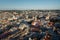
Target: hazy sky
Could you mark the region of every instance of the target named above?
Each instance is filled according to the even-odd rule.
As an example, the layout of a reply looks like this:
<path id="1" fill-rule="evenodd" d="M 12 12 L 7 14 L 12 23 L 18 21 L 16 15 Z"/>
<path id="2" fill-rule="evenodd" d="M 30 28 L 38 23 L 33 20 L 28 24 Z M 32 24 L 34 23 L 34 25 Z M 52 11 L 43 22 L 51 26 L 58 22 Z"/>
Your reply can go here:
<path id="1" fill-rule="evenodd" d="M 0 0 L 0 10 L 9 9 L 16 9 L 20 10 L 25 9 L 60 9 L 60 0 Z"/>

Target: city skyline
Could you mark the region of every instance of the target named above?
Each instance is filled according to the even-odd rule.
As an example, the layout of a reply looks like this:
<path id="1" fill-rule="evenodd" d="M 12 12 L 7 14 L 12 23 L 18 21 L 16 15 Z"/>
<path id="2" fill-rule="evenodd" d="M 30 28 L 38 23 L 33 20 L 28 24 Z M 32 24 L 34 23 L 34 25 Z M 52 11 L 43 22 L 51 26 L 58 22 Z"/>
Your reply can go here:
<path id="1" fill-rule="evenodd" d="M 15 10 L 13 9 L 18 10 L 24 10 L 33 9 L 38 10 L 36 9 L 49 10 L 53 9 L 51 10 L 58 9 L 60 10 L 60 6 L 59 3 L 60 5 L 60 0 L 0 0 L 0 10 L 11 10 L 11 9 Z"/>

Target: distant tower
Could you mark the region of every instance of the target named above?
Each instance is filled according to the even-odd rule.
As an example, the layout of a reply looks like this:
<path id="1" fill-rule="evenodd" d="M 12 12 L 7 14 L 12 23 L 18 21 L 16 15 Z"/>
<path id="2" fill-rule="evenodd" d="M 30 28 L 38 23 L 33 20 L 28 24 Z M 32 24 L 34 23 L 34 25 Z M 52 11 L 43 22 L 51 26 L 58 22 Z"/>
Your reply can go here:
<path id="1" fill-rule="evenodd" d="M 46 17 L 46 19 L 47 21 L 50 17 L 50 12 L 49 12 Z"/>
<path id="2" fill-rule="evenodd" d="M 36 17 L 35 15 L 34 20 L 37 21 L 37 16 Z"/>

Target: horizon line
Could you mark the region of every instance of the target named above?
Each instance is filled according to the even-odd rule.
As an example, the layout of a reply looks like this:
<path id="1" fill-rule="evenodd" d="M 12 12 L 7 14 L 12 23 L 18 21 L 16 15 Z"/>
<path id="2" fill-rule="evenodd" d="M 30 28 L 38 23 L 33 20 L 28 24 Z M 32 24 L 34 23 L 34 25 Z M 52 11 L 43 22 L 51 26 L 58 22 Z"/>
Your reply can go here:
<path id="1" fill-rule="evenodd" d="M 60 10 L 60 8 L 49 8 L 45 9 L 47 8 L 41 8 L 43 9 L 39 8 L 18 8 L 20 9 L 14 8 L 9 8 L 5 9 L 0 9 L 1 10 Z"/>

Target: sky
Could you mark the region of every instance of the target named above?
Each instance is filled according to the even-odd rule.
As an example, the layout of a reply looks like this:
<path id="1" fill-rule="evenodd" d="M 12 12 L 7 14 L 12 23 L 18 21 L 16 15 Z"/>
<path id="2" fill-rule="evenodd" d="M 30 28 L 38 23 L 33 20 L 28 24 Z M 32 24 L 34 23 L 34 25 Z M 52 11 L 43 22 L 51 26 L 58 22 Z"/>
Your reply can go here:
<path id="1" fill-rule="evenodd" d="M 60 0 L 0 0 L 0 10 L 9 10 L 13 9 L 22 10 L 35 9 L 44 9 L 42 10 L 46 9 L 44 10 L 49 9 L 47 10 L 52 9 L 59 9 L 60 11 Z"/>

